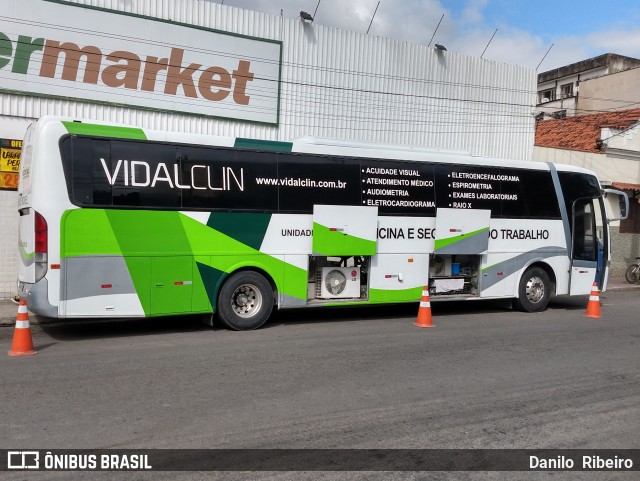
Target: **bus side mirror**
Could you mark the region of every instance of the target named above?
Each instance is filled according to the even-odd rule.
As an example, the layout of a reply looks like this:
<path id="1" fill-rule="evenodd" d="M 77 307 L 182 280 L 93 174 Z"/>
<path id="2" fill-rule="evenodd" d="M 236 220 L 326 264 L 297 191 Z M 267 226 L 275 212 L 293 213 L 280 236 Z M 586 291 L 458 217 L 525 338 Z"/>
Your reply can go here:
<path id="1" fill-rule="evenodd" d="M 603 189 L 606 197 L 612 196 L 616 196 L 618 201 L 617 204 L 613 198 L 610 203 L 609 201 L 609 206 L 614 210 L 613 217 L 607 217 L 609 222 L 614 221 L 623 220 L 627 218 L 629 213 L 629 200 L 628 196 L 624 191 L 613 189 Z"/>

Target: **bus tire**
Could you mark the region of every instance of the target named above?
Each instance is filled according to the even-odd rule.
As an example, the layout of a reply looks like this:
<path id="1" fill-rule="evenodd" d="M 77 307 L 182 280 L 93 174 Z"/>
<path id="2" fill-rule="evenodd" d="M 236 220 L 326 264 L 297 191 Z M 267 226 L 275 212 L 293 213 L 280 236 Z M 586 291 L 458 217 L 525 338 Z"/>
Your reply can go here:
<path id="1" fill-rule="evenodd" d="M 220 291 L 217 304 L 219 317 L 226 326 L 234 330 L 252 330 L 261 327 L 267 320 L 272 312 L 274 301 L 273 289 L 263 275 L 253 271 L 241 271 L 234 274 L 225 282 Z"/>
<path id="2" fill-rule="evenodd" d="M 526 270 L 520 281 L 518 292 L 518 296 L 515 300 L 515 307 L 519 310 L 526 312 L 539 312 L 546 309 L 550 298 L 551 290 L 551 285 L 549 277 L 545 270 L 539 267 L 533 267 Z"/>

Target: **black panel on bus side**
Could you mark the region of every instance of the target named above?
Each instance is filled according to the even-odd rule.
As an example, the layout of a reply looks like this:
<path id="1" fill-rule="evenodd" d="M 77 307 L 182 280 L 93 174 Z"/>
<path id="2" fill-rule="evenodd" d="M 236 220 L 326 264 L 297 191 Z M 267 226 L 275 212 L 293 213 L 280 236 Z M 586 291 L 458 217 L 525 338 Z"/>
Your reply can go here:
<path id="1" fill-rule="evenodd" d="M 559 207 L 550 172 L 541 170 L 413 161 L 387 160 L 228 148 L 73 136 L 63 139 L 61 146 L 64 167 L 71 201 L 79 206 L 110 206 L 157 209 L 232 210 L 267 212 L 311 213 L 315 204 L 377 206 L 380 215 L 417 216 L 434 216 L 437 208 L 489 209 L 493 218 L 559 218 Z M 565 192 L 571 192 L 572 177 L 567 177 Z M 577 174 L 579 184 L 589 183 L 582 174 Z M 583 195 L 584 187 L 575 190 Z"/>
<path id="2" fill-rule="evenodd" d="M 118 174 L 112 186 L 112 197 L 114 206 L 140 207 L 153 206 L 157 208 L 170 209 L 180 208 L 182 190 L 175 185 L 181 180 L 179 174 L 177 179 L 172 167 L 177 161 L 177 148 L 161 144 L 111 140 L 111 164 L 110 171 L 113 176 L 117 169 Z M 102 171 L 103 179 L 107 173 Z M 154 188 L 149 185 L 155 181 Z M 159 173 L 155 179 L 155 173 Z M 123 162 L 128 161 L 128 165 Z"/>
<path id="3" fill-rule="evenodd" d="M 433 163 L 392 160 L 361 159 L 361 179 L 362 205 L 378 206 L 378 212 L 382 215 L 425 216 L 435 216 L 436 212 L 435 196 L 434 165 Z"/>
<path id="4" fill-rule="evenodd" d="M 110 170 L 111 164 L 110 141 L 85 138 L 78 138 L 67 136 L 61 140 L 61 150 L 63 167 L 67 181 L 67 188 L 70 200 L 76 205 L 95 205 L 112 206 L 112 188 L 105 175 L 101 159 L 105 159 L 105 164 Z"/>
<path id="5" fill-rule="evenodd" d="M 549 171 L 486 166 L 473 166 L 461 164 L 439 164 L 434 167 L 436 186 L 436 203 L 438 208 L 489 209 L 493 218 L 560 218 L 559 204 Z"/>
<path id="6" fill-rule="evenodd" d="M 211 209 L 261 211 L 275 212 L 278 208 L 278 183 L 267 183 L 266 180 L 274 180 L 278 178 L 277 153 L 248 151 L 220 148 L 188 146 L 179 146 L 181 170 L 185 183 L 189 182 L 193 188 L 184 190 L 182 207 L 186 209 Z"/>
<path id="7" fill-rule="evenodd" d="M 284 212 L 307 213 L 313 212 L 313 206 L 318 204 L 327 205 L 360 205 L 361 195 L 359 186 L 360 174 L 360 160 L 344 157 L 313 156 L 301 154 L 288 154 L 279 153 L 278 157 L 279 201 L 279 210 Z"/>
<path id="8" fill-rule="evenodd" d="M 508 195 L 516 194 L 518 198 L 514 201 L 502 201 L 502 207 L 501 216 L 507 218 L 539 218 L 560 219 L 560 213 L 559 202 L 550 172 L 546 171 L 522 169 L 500 168 L 500 174 L 508 176 L 518 176 L 518 182 L 502 181 L 501 192 Z"/>

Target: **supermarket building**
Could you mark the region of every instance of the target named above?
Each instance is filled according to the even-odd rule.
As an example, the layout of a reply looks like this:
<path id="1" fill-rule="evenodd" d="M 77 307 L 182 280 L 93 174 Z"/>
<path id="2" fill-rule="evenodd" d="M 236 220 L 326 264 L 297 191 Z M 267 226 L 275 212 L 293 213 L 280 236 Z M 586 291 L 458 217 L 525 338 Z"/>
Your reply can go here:
<path id="1" fill-rule="evenodd" d="M 462 151 L 481 156 L 530 160 L 533 148 L 536 75 L 533 70 L 419 45 L 324 26 L 295 17 L 270 15 L 199 0 L 152 0 L 148 2 L 115 2 L 107 0 L 8 0 L 3 7 L 0 34 L 0 143 L 2 158 L 0 177 L 0 300 L 15 294 L 17 270 L 17 177 L 21 141 L 29 123 L 46 114 L 130 124 L 152 129 L 280 141 L 306 137 L 337 139 L 352 142 L 370 142 Z"/>

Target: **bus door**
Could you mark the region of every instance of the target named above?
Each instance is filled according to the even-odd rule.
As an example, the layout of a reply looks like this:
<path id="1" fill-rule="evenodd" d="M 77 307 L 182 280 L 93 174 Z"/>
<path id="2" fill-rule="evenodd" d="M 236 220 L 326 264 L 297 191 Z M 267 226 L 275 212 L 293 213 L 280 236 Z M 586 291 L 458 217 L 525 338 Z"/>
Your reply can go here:
<path id="1" fill-rule="evenodd" d="M 312 250 L 314 256 L 373 256 L 376 252 L 377 218 L 377 207 L 330 205 L 314 205 L 313 214 L 313 229 Z"/>
<path id="2" fill-rule="evenodd" d="M 570 295 L 589 294 L 595 281 L 602 291 L 607 287 L 603 284 L 607 279 L 609 254 L 608 236 L 608 225 L 604 211 L 604 206 L 601 199 L 582 198 L 575 201 L 572 208 L 572 237 Z"/>

